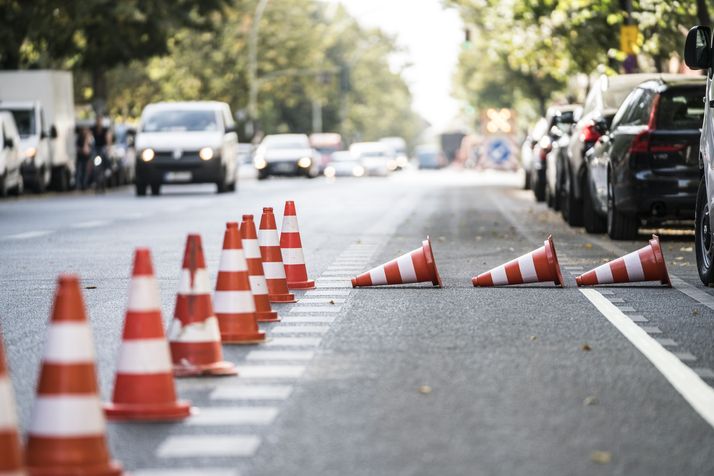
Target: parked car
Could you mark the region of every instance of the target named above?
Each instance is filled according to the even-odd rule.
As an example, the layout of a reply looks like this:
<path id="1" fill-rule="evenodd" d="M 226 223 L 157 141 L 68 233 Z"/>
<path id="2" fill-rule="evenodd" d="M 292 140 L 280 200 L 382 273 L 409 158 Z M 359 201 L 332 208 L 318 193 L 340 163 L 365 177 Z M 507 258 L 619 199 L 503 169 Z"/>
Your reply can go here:
<path id="1" fill-rule="evenodd" d="M 531 181 L 532 177 L 533 159 L 533 149 L 537 142 L 533 138 L 533 128 L 531 128 L 522 143 L 520 155 L 521 166 L 524 170 L 525 178 L 523 186 L 524 190 L 529 190 L 532 186 Z"/>
<path id="2" fill-rule="evenodd" d="M 592 84 L 585 100 L 581 114 L 573 129 L 567 151 L 567 161 L 562 164 L 562 170 L 560 204 L 561 212 L 565 221 L 572 226 L 581 226 L 583 222 L 583 185 L 586 179 L 585 154 L 595 143 L 602 134 L 603 129 L 602 125 L 609 126 L 616 112 L 624 100 L 635 87 L 644 81 L 658 78 L 660 74 L 631 74 L 614 76 L 601 76 Z"/>
<path id="3" fill-rule="evenodd" d="M 159 195 L 162 184 L 203 183 L 216 183 L 218 193 L 235 190 L 237 179 L 237 164 L 236 155 L 237 135 L 234 121 L 228 104 L 220 102 L 204 101 L 170 102 L 149 104 L 143 110 L 139 129 L 136 139 L 136 146 L 140 159 L 136 163 L 135 186 L 137 195 L 145 195 L 149 186 L 153 195 Z"/>
<path id="4" fill-rule="evenodd" d="M 415 148 L 415 153 L 417 164 L 419 169 L 437 169 L 442 167 L 446 161 L 439 149 L 437 145 L 423 144 L 425 145 L 420 145 Z"/>
<path id="5" fill-rule="evenodd" d="M 550 142 L 550 148 L 546 154 L 546 162 L 545 166 L 546 172 L 545 200 L 548 206 L 556 211 L 561 210 L 561 201 L 564 163 L 567 159 L 567 151 L 575 120 L 566 120 L 567 121 L 560 121 L 552 127 L 549 132 Z M 574 111 L 574 119 L 580 114 L 581 108 L 578 106 Z"/>
<path id="6" fill-rule="evenodd" d="M 547 188 L 547 179 L 546 175 L 547 165 L 547 155 L 551 150 L 554 142 L 564 132 L 569 130 L 575 121 L 577 112 L 578 114 L 581 106 L 575 105 L 565 105 L 563 106 L 553 106 L 548 109 L 546 116 L 540 119 L 533 128 L 532 139 L 534 143 L 532 160 L 531 175 L 531 187 L 534 193 L 536 200 L 540 202 L 545 201 Z"/>
<path id="7" fill-rule="evenodd" d="M 324 175 L 327 177 L 350 176 L 357 177 L 361 177 L 365 175 L 365 169 L 362 165 L 358 157 L 348 151 L 337 151 L 332 154 L 329 162 L 324 171 Z"/>
<path id="8" fill-rule="evenodd" d="M 14 119 L 11 113 L 7 112 L 0 112 L 0 197 L 5 197 L 10 191 L 14 191 L 18 195 L 22 193 L 24 184 L 21 172 L 20 137 L 16 127 Z"/>
<path id="9" fill-rule="evenodd" d="M 276 134 L 265 136 L 261 143 L 258 147 L 254 156 L 254 164 L 258 172 L 258 179 L 262 180 L 272 176 L 280 175 L 285 176 L 301 176 L 309 178 L 313 178 L 318 175 L 320 155 L 311 147 L 307 134 Z"/>
<path id="10" fill-rule="evenodd" d="M 710 207 L 714 200 L 714 92 L 712 81 L 714 70 L 711 30 L 709 26 L 696 26 L 689 31 L 685 42 L 684 59 L 688 67 L 695 70 L 706 70 L 706 92 L 703 104 L 704 108 L 699 150 L 698 164 L 699 168 L 699 180 L 695 210 L 695 250 L 698 272 L 701 281 L 706 285 L 714 284 L 714 229 Z"/>
<path id="11" fill-rule="evenodd" d="M 343 149 L 342 138 L 340 134 L 327 132 L 328 133 L 312 133 L 309 137 L 311 147 L 316 150 L 319 155 L 318 166 L 319 173 L 323 172 L 330 161 L 332 154 Z"/>
<path id="12" fill-rule="evenodd" d="M 352 144 L 349 149 L 352 154 L 357 157 L 364 169 L 366 174 L 372 176 L 386 176 L 392 171 L 396 170 L 396 161 L 392 158 L 390 149 L 382 143 L 378 142 L 362 142 Z"/>
<path id="13" fill-rule="evenodd" d="M 706 88 L 704 78 L 681 75 L 669 75 L 660 79 L 645 81 L 630 93 L 614 116 L 610 130 L 599 139 L 598 145 L 587 158 L 586 204 L 592 207 L 583 213 L 593 218 L 588 227 L 593 232 L 601 231 L 606 217 L 607 233 L 613 239 L 634 239 L 641 224 L 657 226 L 669 221 L 693 219 L 699 176 L 699 139 L 704 110 L 702 102 Z"/>

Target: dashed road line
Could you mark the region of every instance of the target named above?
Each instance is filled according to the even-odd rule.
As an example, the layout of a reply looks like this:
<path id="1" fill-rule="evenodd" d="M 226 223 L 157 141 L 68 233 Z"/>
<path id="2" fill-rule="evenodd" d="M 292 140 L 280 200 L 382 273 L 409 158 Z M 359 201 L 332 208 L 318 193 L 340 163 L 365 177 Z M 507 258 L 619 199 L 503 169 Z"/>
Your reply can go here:
<path id="1" fill-rule="evenodd" d="M 342 298 L 332 298 L 327 297 L 323 298 L 304 298 L 300 299 L 299 303 L 302 304 L 308 303 L 311 304 L 342 304 L 346 302 L 346 299 Z"/>
<path id="2" fill-rule="evenodd" d="M 336 318 L 335 316 L 323 315 L 325 316 L 309 316 L 295 315 L 293 316 L 282 317 L 282 323 L 308 324 L 319 323 L 324 323 L 329 324 L 333 323 Z"/>
<path id="3" fill-rule="evenodd" d="M 211 408 L 201 408 L 185 422 L 190 426 L 213 426 L 236 425 L 269 425 L 274 421 L 280 411 L 274 407 L 215 407 Z"/>
<path id="4" fill-rule="evenodd" d="M 264 344 L 263 345 L 267 347 L 279 347 L 283 346 L 292 347 L 318 347 L 321 341 L 321 338 L 305 337 L 277 337 L 271 339 Z"/>
<path id="5" fill-rule="evenodd" d="M 171 469 L 146 469 L 131 471 L 131 476 L 239 476 L 239 473 L 235 469 L 221 468 L 211 468 L 189 469 L 179 469 L 173 468 Z"/>
<path id="6" fill-rule="evenodd" d="M 34 230 L 36 231 L 31 231 L 15 234 L 5 236 L 3 239 L 8 240 L 13 240 L 28 239 L 40 237 L 48 235 L 54 232 L 54 230 Z"/>
<path id="7" fill-rule="evenodd" d="M 111 221 L 105 220 L 92 220 L 94 221 L 89 221 L 77 223 L 70 226 L 70 228 L 77 229 L 88 229 L 100 227 L 105 226 L 111 223 Z"/>
<path id="8" fill-rule="evenodd" d="M 308 291 L 304 294 L 307 296 L 348 296 L 351 292 L 351 290 L 343 289 L 328 290 L 324 290 L 317 289 L 319 290 L 314 290 Z M 351 288 L 351 282 L 350 285 Z"/>
<path id="9" fill-rule="evenodd" d="M 243 384 L 241 385 L 222 386 L 214 389 L 210 396 L 211 400 L 284 400 L 290 397 L 293 391 L 293 387 L 288 385 L 253 385 Z"/>
<path id="10" fill-rule="evenodd" d="M 280 326 L 282 327 L 277 327 L 272 330 L 270 334 L 323 334 L 329 331 L 329 326 Z"/>
<path id="11" fill-rule="evenodd" d="M 239 376 L 243 378 L 250 379 L 256 378 L 260 379 L 264 378 L 266 379 L 299 378 L 305 373 L 305 366 L 295 365 L 241 365 L 237 367 Z"/>
<path id="12" fill-rule="evenodd" d="M 248 353 L 246 357 L 248 361 L 254 360 L 285 361 L 309 361 L 314 357 L 315 353 L 312 351 L 296 351 L 292 350 L 282 351 L 272 351 L 256 350 Z"/>
<path id="13" fill-rule="evenodd" d="M 341 312 L 342 307 L 337 305 L 317 306 L 295 306 L 291 308 L 290 313 L 337 313 Z"/>
<path id="14" fill-rule="evenodd" d="M 209 435 L 174 435 L 169 437 L 160 444 L 157 450 L 157 457 L 163 458 L 221 457 L 249 457 L 254 455 L 262 440 L 254 435 L 233 435 L 229 436 Z"/>
<path id="15" fill-rule="evenodd" d="M 350 281 L 325 281 L 318 279 L 316 282 L 316 288 L 352 288 L 352 285 Z"/>

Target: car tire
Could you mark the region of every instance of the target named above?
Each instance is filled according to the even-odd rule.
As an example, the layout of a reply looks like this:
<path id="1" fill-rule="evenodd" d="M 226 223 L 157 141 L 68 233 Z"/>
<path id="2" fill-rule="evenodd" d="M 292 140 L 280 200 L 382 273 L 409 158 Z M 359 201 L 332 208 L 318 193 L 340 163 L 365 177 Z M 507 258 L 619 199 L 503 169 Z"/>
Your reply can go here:
<path id="1" fill-rule="evenodd" d="M 135 192 L 136 196 L 146 196 L 147 192 L 147 184 L 139 182 L 135 182 Z"/>
<path id="2" fill-rule="evenodd" d="M 564 182 L 562 187 L 561 202 L 561 214 L 565 222 L 569 225 L 574 227 L 583 225 L 583 204 L 575 195 L 574 187 L 572 186 L 574 178 L 571 172 L 567 169 L 563 171 Z"/>
<path id="3" fill-rule="evenodd" d="M 33 192 L 37 194 L 45 193 L 46 189 L 46 184 L 44 179 L 45 177 L 45 167 L 44 165 L 35 170 L 35 176 L 33 180 Z"/>
<path id="4" fill-rule="evenodd" d="M 531 174 L 530 172 L 526 170 L 524 175 L 525 175 L 524 183 L 523 188 L 525 190 L 530 190 L 531 188 L 532 179 Z"/>
<path id="5" fill-rule="evenodd" d="M 62 166 L 53 169 L 51 173 L 51 177 L 50 181 L 53 189 L 60 192 L 65 192 L 69 190 L 69 172 L 67 167 Z M 35 187 L 34 190 L 38 190 Z"/>
<path id="6" fill-rule="evenodd" d="M 708 286 L 714 283 L 714 239 L 709 221 L 710 216 L 705 179 L 702 177 L 699 185 L 696 203 L 695 220 L 695 250 L 698 274 L 702 283 Z"/>
<path id="7" fill-rule="evenodd" d="M 593 234 L 600 234 L 607 231 L 607 218 L 599 214 L 595 209 L 590 187 L 590 180 L 587 178 L 583 188 L 583 222 L 586 232 Z"/>
<path id="8" fill-rule="evenodd" d="M 532 188 L 537 202 L 544 202 L 546 198 L 546 188 L 545 179 L 541 180 L 540 173 L 536 171 L 532 179 Z"/>
<path id="9" fill-rule="evenodd" d="M 608 205 L 607 228 L 607 233 L 610 238 L 614 240 L 635 240 L 638 230 L 638 222 L 636 216 L 623 213 L 618 210 L 614 198 L 614 192 L 611 185 L 608 180 Z"/>
<path id="10" fill-rule="evenodd" d="M 161 192 L 161 184 L 159 183 L 152 183 L 150 186 L 151 190 L 151 194 L 154 196 L 159 196 Z"/>
<path id="11" fill-rule="evenodd" d="M 9 192 L 7 185 L 7 170 L 6 173 L 1 176 L 0 177 L 0 198 L 4 198 L 8 196 L 8 192 Z"/>
<path id="12" fill-rule="evenodd" d="M 269 177 L 267 173 L 264 173 L 259 171 L 257 179 L 260 180 L 265 180 Z"/>

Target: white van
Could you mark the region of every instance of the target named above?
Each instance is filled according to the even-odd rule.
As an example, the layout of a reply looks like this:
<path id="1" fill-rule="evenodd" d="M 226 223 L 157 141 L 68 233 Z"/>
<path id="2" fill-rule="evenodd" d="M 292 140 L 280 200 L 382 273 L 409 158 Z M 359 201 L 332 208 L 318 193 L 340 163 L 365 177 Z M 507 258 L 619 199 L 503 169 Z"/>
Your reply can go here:
<path id="1" fill-rule="evenodd" d="M 0 197 L 5 197 L 11 189 L 19 195 L 23 190 L 23 183 L 22 176 L 20 172 L 20 138 L 12 115 L 7 112 L 0 112 Z"/>

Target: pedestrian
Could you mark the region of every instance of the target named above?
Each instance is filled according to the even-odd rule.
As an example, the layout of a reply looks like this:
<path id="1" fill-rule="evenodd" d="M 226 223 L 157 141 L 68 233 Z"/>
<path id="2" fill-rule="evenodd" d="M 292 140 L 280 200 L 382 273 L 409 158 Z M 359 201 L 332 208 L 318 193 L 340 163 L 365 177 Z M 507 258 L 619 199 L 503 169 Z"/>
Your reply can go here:
<path id="1" fill-rule="evenodd" d="M 102 115 L 97 115 L 95 125 L 91 128 L 91 133 L 93 137 L 93 152 L 92 157 L 100 157 L 100 161 L 98 164 L 93 162 L 95 169 L 93 174 L 95 182 L 95 187 L 103 191 L 105 186 L 105 171 L 109 166 L 108 160 L 109 160 L 108 148 L 111 144 L 112 139 L 109 129 L 104 126 Z"/>
<path id="2" fill-rule="evenodd" d="M 89 162 L 93 148 L 93 144 L 94 140 L 90 129 L 86 127 L 82 127 L 77 137 L 77 141 L 76 145 L 77 149 L 77 155 L 76 178 L 77 187 L 81 190 L 85 190 L 88 185 Z"/>

